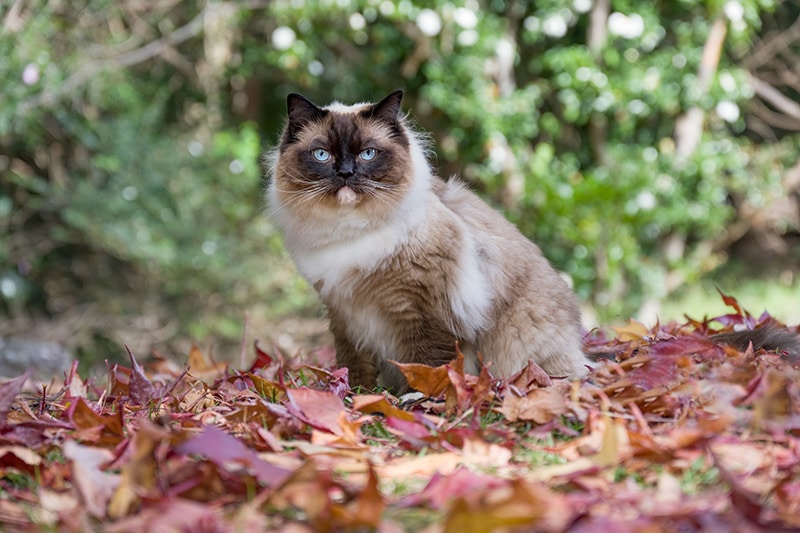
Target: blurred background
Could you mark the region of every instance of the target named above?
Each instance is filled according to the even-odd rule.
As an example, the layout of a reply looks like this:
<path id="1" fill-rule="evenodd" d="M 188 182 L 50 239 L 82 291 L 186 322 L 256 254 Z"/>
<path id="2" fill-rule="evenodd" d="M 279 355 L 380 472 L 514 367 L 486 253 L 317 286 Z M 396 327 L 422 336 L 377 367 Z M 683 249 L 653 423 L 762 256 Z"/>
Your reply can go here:
<path id="1" fill-rule="evenodd" d="M 58 341 L 86 361 L 117 357 L 126 343 L 138 353 L 184 354 L 192 340 L 223 358 L 237 350 L 243 334 L 291 348 L 325 343 L 323 313 L 311 289 L 297 276 L 264 214 L 262 153 L 274 146 L 284 120 L 286 93 L 299 91 L 318 103 L 376 100 L 398 87 L 406 90 L 405 106 L 420 128 L 433 134 L 437 168 L 443 176 L 458 173 L 540 245 L 550 261 L 571 276 L 590 323 L 619 324 L 634 316 L 649 323 L 719 312 L 724 307 L 714 287 L 730 293 L 755 314 L 765 309 L 788 323 L 800 322 L 800 1 L 757 0 L 646 2 L 607 0 L 538 1 L 285 0 L 1 0 L 0 13 L 0 336 Z"/>

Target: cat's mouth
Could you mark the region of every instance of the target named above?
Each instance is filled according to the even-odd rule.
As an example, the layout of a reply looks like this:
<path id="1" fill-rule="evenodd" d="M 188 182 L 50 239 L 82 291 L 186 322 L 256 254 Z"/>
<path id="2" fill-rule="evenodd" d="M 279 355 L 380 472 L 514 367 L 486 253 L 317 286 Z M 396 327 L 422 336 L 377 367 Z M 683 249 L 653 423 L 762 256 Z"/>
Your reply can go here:
<path id="1" fill-rule="evenodd" d="M 361 199 L 359 195 L 351 188 L 346 185 L 337 190 L 336 197 L 339 205 L 343 207 L 354 207 L 359 204 Z"/>

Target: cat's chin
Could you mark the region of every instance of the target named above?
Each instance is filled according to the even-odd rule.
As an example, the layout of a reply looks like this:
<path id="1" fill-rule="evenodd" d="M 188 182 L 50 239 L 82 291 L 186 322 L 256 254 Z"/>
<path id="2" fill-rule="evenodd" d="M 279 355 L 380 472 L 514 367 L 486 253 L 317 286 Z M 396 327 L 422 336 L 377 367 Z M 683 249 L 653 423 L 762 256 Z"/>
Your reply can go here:
<path id="1" fill-rule="evenodd" d="M 356 193 L 348 186 L 344 186 L 338 190 L 336 194 L 337 202 L 340 207 L 354 207 L 358 205 L 361 200 L 360 196 Z"/>

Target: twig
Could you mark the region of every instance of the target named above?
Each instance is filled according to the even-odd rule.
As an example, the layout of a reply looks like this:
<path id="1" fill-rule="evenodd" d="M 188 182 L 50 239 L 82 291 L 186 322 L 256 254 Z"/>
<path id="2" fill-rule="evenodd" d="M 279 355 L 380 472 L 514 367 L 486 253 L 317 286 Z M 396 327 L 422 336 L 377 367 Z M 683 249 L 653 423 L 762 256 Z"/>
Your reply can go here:
<path id="1" fill-rule="evenodd" d="M 70 93 L 87 82 L 99 72 L 105 70 L 123 69 L 151 59 L 197 35 L 202 31 L 206 9 L 204 8 L 197 16 L 188 23 L 168 35 L 129 52 L 124 53 L 115 58 L 100 61 L 94 60 L 90 63 L 85 64 L 54 90 L 43 92 L 19 104 L 17 111 L 18 116 L 23 116 L 38 106 L 50 106 L 54 104 L 62 97 Z"/>
<path id="2" fill-rule="evenodd" d="M 750 79 L 750 83 L 754 90 L 755 94 L 762 98 L 763 100 L 772 105 L 778 110 L 792 118 L 800 119 L 800 104 L 790 99 L 776 89 L 776 88 L 751 74 Z"/>
<path id="3" fill-rule="evenodd" d="M 777 54 L 781 50 L 788 48 L 792 43 L 800 39 L 800 19 L 797 19 L 787 30 L 776 33 L 774 37 L 763 40 L 755 50 L 744 62 L 744 67 L 750 70 L 754 70 L 757 67 L 764 64 Z"/>
<path id="4" fill-rule="evenodd" d="M 772 127 L 776 127 L 784 130 L 793 131 L 800 131 L 800 118 L 789 116 L 774 111 L 768 107 L 762 102 L 754 99 L 751 103 L 751 111 L 755 114 L 765 123 Z"/>

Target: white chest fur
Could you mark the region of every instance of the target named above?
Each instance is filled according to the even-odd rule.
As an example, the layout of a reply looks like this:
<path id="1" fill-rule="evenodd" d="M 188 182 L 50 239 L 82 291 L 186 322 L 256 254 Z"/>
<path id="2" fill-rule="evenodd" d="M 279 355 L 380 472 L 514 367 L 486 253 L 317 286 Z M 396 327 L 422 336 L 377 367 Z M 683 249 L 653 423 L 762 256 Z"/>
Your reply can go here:
<path id="1" fill-rule="evenodd" d="M 377 229 L 358 229 L 351 227 L 340 227 L 336 240 L 330 244 L 314 247 L 287 245 L 300 273 L 326 297 L 331 290 L 348 290 L 341 283 L 353 271 L 369 272 L 405 242 L 404 228 L 388 226 Z M 342 233 L 352 233 L 349 237 L 341 238 Z"/>

